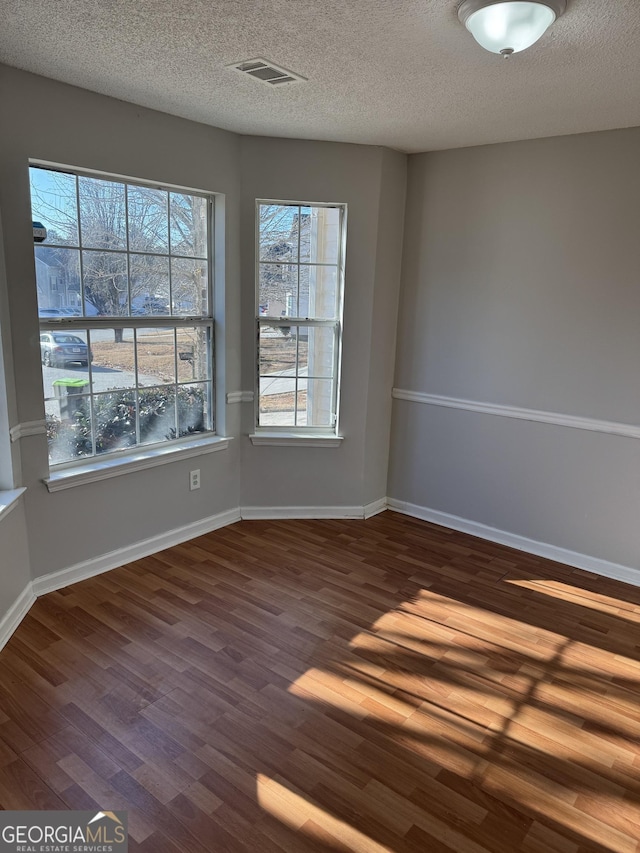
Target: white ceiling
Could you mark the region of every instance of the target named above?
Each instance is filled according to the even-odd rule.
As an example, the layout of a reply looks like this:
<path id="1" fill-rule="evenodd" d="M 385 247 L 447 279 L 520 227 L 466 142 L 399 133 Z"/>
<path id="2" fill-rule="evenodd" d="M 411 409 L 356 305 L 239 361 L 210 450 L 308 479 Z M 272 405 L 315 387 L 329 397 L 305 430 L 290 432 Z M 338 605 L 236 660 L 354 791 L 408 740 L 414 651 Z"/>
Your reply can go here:
<path id="1" fill-rule="evenodd" d="M 0 62 L 151 108 L 242 133 L 375 144 L 413 152 L 640 125 L 640 0 L 568 0 L 567 11 L 537 45 L 507 61 L 481 50 L 457 19 L 457 0 L 192 0 L 189 4 L 167 0 L 0 0 Z M 308 82 L 273 88 L 225 67 L 228 63 L 262 56 L 307 78 Z"/>

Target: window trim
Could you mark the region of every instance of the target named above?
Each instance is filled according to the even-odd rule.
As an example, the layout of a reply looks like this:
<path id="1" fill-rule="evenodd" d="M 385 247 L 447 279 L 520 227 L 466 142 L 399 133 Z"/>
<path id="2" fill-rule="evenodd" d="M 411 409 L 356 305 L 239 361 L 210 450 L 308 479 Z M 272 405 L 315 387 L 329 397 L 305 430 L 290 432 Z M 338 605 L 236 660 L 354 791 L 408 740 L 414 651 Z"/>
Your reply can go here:
<path id="1" fill-rule="evenodd" d="M 253 431 L 249 437 L 254 445 L 294 445 L 302 442 L 310 446 L 338 447 L 343 438 L 339 431 L 340 414 L 345 280 L 346 242 L 348 203 L 257 198 L 255 202 L 254 219 L 254 258 L 255 262 L 254 281 L 255 302 L 254 306 L 255 332 L 254 352 L 255 376 Z M 339 293 L 336 320 L 319 319 L 288 316 L 278 318 L 260 315 L 260 269 L 262 262 L 260 258 L 260 229 L 259 212 L 260 206 L 270 204 L 296 207 L 331 208 L 340 210 L 340 236 L 338 248 L 338 260 L 336 264 L 308 264 L 312 266 L 326 266 L 335 267 L 337 271 Z M 259 425 L 260 401 L 260 325 L 279 326 L 298 325 L 333 328 L 335 332 L 334 361 L 332 380 L 333 384 L 332 392 L 335 423 L 329 427 L 315 426 Z M 300 236 L 298 236 L 298 252 L 300 244 Z M 297 267 L 301 266 L 298 255 Z"/>
<path id="2" fill-rule="evenodd" d="M 9 318 L 2 219 L 0 217 L 0 517 L 9 513 L 22 493 L 21 489 L 15 489 L 18 485 L 17 470 L 11 445 L 13 441 L 10 410 L 16 406 L 10 406 L 10 402 L 15 404 L 15 379 L 10 369 L 12 362 L 10 341 L 11 333 Z"/>
<path id="3" fill-rule="evenodd" d="M 58 466 L 43 481 L 51 493 L 150 468 L 226 449 L 233 437 L 215 435 L 209 432 L 195 439 L 179 439 L 154 446 L 143 446 L 143 450 L 133 448 L 129 451 L 119 451 L 97 457 L 86 457 L 89 461 L 83 464 L 67 463 L 65 468 Z"/>
<path id="4" fill-rule="evenodd" d="M 0 519 L 5 518 L 17 505 L 21 497 L 26 491 L 26 487 L 19 487 L 21 488 L 6 490 L 0 490 Z"/>
<path id="5" fill-rule="evenodd" d="M 343 435 L 313 431 L 304 434 L 281 431 L 275 432 L 266 427 L 263 430 L 250 434 L 249 438 L 254 446 L 296 446 L 319 447 L 339 447 L 344 439 Z"/>
<path id="6" fill-rule="evenodd" d="M 82 177 L 194 196 L 206 200 L 207 209 L 207 314 L 187 315 L 133 315 L 131 307 L 131 290 L 128 284 L 127 297 L 128 315 L 100 316 L 87 315 L 41 316 L 38 309 L 39 335 L 64 329 L 82 331 L 104 328 L 110 329 L 125 328 L 135 329 L 152 327 L 176 330 L 198 326 L 208 329 L 210 345 L 210 378 L 205 382 L 209 387 L 207 395 L 209 402 L 208 418 L 214 428 L 192 435 L 152 444 L 139 444 L 125 450 L 83 457 L 60 463 L 49 463 L 49 477 L 42 479 L 50 492 L 180 459 L 227 448 L 230 438 L 219 434 L 218 427 L 224 424 L 224 415 L 218 419 L 217 397 L 220 377 L 217 369 L 216 348 L 216 275 L 220 262 L 217 256 L 218 241 L 216 232 L 221 198 L 219 193 L 176 185 L 34 159 L 30 159 L 27 166 L 74 176 L 76 180 L 76 203 L 78 207 L 78 225 L 80 229 L 80 201 L 78 180 Z M 126 204 L 126 246 L 116 252 L 126 254 L 128 270 L 130 254 L 146 254 L 169 259 L 188 257 L 203 261 L 201 257 L 172 254 L 168 245 L 166 254 L 138 252 L 130 249 L 128 211 Z M 82 279 L 82 239 L 79 231 L 77 246 L 59 246 L 79 252 L 81 306 L 85 313 L 85 294 Z M 176 388 L 191 383 L 180 383 L 176 381 L 166 386 Z M 58 243 L 37 244 L 56 248 Z M 91 361 L 86 367 L 91 378 Z"/>
<path id="7" fill-rule="evenodd" d="M 85 177 L 110 180 L 127 183 L 134 185 L 171 192 L 179 192 L 202 197 L 215 199 L 219 194 L 213 191 L 208 191 L 201 188 L 189 187 L 181 185 L 135 177 L 114 172 L 109 172 L 82 167 L 34 158 L 29 158 L 28 166 Z"/>

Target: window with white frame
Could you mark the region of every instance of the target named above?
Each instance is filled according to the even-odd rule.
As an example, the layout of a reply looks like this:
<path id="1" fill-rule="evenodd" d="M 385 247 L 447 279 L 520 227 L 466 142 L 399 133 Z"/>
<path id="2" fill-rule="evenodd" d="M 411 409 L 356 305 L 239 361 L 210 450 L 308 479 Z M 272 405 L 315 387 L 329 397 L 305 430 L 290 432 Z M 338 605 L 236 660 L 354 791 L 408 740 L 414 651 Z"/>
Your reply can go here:
<path id="1" fill-rule="evenodd" d="M 337 433 L 338 416 L 346 217 L 346 206 L 337 204 L 301 203 L 258 200 L 257 205 L 257 272 L 256 276 L 257 360 L 256 428 L 269 431 Z"/>
<path id="2" fill-rule="evenodd" d="M 119 178 L 35 165 L 30 167 L 31 202 L 34 225 L 36 279 L 40 328 L 40 344 L 50 465 L 66 466 L 109 454 L 145 449 L 169 442 L 179 442 L 213 431 L 213 358 L 212 259 L 213 197 L 190 190 L 153 186 Z"/>

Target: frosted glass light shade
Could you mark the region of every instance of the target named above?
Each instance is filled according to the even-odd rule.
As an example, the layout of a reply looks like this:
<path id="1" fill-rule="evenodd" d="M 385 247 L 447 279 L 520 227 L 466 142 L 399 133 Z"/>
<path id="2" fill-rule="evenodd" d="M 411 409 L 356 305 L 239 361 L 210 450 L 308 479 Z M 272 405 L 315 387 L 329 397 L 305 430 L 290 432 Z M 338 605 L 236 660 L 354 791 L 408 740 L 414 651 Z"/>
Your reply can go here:
<path id="1" fill-rule="evenodd" d="M 467 0 L 461 4 L 458 13 L 460 18 L 478 43 L 488 51 L 498 54 L 509 55 L 523 50 L 534 44 L 564 10 L 565 3 L 552 0 L 548 3 L 543 0 L 498 0 L 498 2 L 479 2 L 479 0 Z"/>

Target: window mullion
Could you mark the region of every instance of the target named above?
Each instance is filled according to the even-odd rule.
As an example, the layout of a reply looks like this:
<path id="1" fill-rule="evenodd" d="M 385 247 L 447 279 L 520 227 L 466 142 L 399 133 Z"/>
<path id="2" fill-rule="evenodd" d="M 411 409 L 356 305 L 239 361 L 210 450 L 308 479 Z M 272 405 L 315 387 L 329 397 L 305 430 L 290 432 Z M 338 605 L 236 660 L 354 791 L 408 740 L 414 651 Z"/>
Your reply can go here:
<path id="1" fill-rule="evenodd" d="M 296 327 L 296 345 L 295 368 L 294 404 L 294 422 L 295 426 L 298 426 L 298 399 L 299 377 L 299 351 L 300 327 Z"/>
<path id="2" fill-rule="evenodd" d="M 296 304 L 297 308 L 297 315 L 300 316 L 300 262 L 301 242 L 302 220 L 302 215 L 301 206 L 298 206 L 297 250 L 296 268 L 297 276 L 297 300 Z"/>
<path id="3" fill-rule="evenodd" d="M 43 332 L 59 332 L 61 327 L 83 331 L 89 328 L 99 329 L 104 328 L 108 329 L 125 328 L 142 328 L 149 327 L 151 322 L 153 327 L 170 329 L 177 328 L 187 328 L 195 326 L 209 326 L 212 322 L 212 318 L 203 316 L 197 317 L 168 317 L 147 315 L 143 316 L 139 315 L 135 317 L 85 317 L 71 316 L 67 318 L 53 319 L 42 319 L 39 326 Z"/>
<path id="4" fill-rule="evenodd" d="M 260 325 L 276 327 L 298 325 L 313 327 L 334 327 L 338 321 L 334 319 L 314 319 L 303 317 L 270 317 L 262 315 L 256 318 Z"/>
<path id="5" fill-rule="evenodd" d="M 175 438 L 180 438 L 179 423 L 179 416 L 178 411 L 179 407 L 178 394 L 179 387 L 178 380 L 178 351 L 177 330 L 174 326 L 173 334 L 174 348 L 174 381 L 173 385 L 174 389 L 175 410 L 174 414 Z M 194 346 L 193 353 L 193 358 L 192 365 L 195 364 L 196 352 Z"/>
<path id="6" fill-rule="evenodd" d="M 332 391 L 332 426 L 336 426 L 338 413 L 338 390 L 339 376 L 340 354 L 341 341 L 342 337 L 341 332 L 341 324 L 336 321 L 334 329 L 333 364 L 333 373 L 334 379 Z"/>
<path id="7" fill-rule="evenodd" d="M 93 386 L 91 335 L 91 331 L 88 327 L 86 330 L 87 344 L 87 362 L 89 382 L 89 397 L 91 432 L 92 454 L 96 455 L 96 446 L 97 434 L 95 422 L 95 412 Z"/>
<path id="8" fill-rule="evenodd" d="M 209 252 L 214 256 L 214 247 L 213 242 L 215 226 L 215 219 L 216 213 L 214 200 L 210 199 L 207 211 L 207 237 L 206 239 Z M 214 265 L 212 262 L 208 267 L 207 286 L 208 284 L 208 301 L 207 305 L 208 309 L 207 313 L 213 315 L 215 302 L 215 274 Z"/>
<path id="9" fill-rule="evenodd" d="M 127 280 L 127 314 L 130 316 L 132 312 L 131 306 L 132 302 L 131 298 L 132 296 L 131 290 L 132 286 L 131 279 L 130 242 L 129 235 L 129 221 L 128 208 L 129 188 L 127 184 L 125 184 L 124 200 L 125 204 L 125 212 L 126 258 Z"/>
<path id="10" fill-rule="evenodd" d="M 133 331 L 134 353 L 134 390 L 135 412 L 135 422 L 136 446 L 140 446 L 140 405 L 139 382 L 138 359 L 138 328 L 134 326 Z"/>
<path id="11" fill-rule="evenodd" d="M 169 277 L 169 302 L 171 315 L 173 313 L 173 269 L 172 256 L 171 233 L 171 211 L 170 198 L 171 194 L 167 192 L 167 241 L 168 255 Z"/>
<path id="12" fill-rule="evenodd" d="M 75 187 L 76 205 L 78 229 L 78 242 L 80 290 L 82 313 L 84 317 L 86 314 L 86 305 L 84 281 L 84 266 L 82 240 L 82 232 L 80 212 L 79 191 L 79 177 L 75 174 Z"/>

